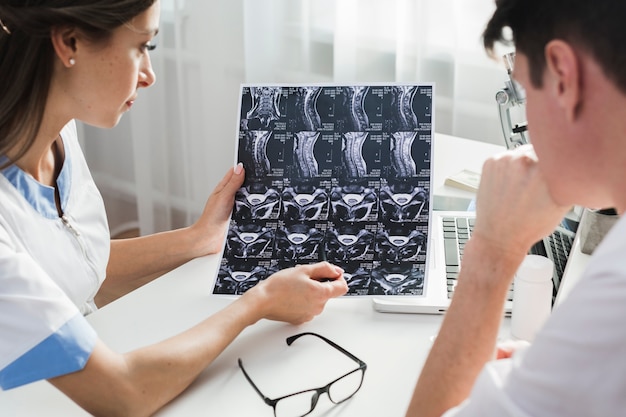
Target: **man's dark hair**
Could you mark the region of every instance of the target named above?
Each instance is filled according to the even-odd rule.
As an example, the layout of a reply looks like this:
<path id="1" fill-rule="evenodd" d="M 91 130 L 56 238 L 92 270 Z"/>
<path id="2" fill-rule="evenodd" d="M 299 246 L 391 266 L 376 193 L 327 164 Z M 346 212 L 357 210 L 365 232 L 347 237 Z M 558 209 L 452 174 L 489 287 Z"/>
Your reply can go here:
<path id="1" fill-rule="evenodd" d="M 606 76 L 613 81 L 622 92 L 626 94 L 626 31 L 623 24 L 626 19 L 626 0 L 496 0 L 496 9 L 483 34 L 484 47 L 493 54 L 495 43 L 514 44 L 516 49 L 528 57 L 531 83 L 536 87 L 541 87 L 543 74 L 546 67 L 544 51 L 547 43 L 555 39 L 563 40 L 582 49 L 593 57 L 603 69 Z M 505 37 L 505 28 L 511 28 L 512 40 Z"/>

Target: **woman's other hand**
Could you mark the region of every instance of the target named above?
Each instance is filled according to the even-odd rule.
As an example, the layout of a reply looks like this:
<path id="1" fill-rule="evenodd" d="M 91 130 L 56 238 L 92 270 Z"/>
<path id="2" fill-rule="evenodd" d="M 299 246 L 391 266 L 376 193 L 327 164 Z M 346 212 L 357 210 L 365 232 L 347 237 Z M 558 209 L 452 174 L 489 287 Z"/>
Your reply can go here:
<path id="1" fill-rule="evenodd" d="M 215 188 L 208 200 L 201 216 L 190 228 L 198 246 L 198 253 L 194 256 L 201 256 L 219 252 L 222 248 L 227 227 L 234 204 L 234 197 L 237 190 L 242 186 L 245 177 L 243 165 L 240 163 L 233 168 L 229 170 Z"/>

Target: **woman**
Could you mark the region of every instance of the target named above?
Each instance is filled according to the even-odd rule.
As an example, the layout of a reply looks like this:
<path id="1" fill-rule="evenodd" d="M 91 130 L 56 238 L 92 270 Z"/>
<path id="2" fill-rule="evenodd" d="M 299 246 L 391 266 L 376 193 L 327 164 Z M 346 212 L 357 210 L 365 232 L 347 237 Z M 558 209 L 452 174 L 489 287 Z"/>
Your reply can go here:
<path id="1" fill-rule="evenodd" d="M 0 339 L 0 387 L 7 389 L 45 378 L 93 415 L 150 415 L 177 395 L 245 328 L 263 318 L 301 324 L 321 312 L 327 300 L 348 291 L 341 269 L 325 263 L 301 266 L 276 273 L 218 313 L 185 332 L 160 343 L 124 354 L 115 353 L 100 341 L 83 316 L 95 309 L 94 297 L 100 292 L 124 292 L 136 280 L 171 269 L 193 258 L 220 251 L 235 192 L 241 186 L 244 176 L 241 164 L 228 172 L 210 197 L 200 219 L 191 227 L 135 239 L 110 241 L 102 199 L 93 182 L 77 141 L 74 118 L 98 127 L 113 127 L 131 107 L 140 90 L 155 82 L 149 56 L 158 27 L 160 9 L 158 0 L 29 0 L 0 1 L 0 125 Z"/>

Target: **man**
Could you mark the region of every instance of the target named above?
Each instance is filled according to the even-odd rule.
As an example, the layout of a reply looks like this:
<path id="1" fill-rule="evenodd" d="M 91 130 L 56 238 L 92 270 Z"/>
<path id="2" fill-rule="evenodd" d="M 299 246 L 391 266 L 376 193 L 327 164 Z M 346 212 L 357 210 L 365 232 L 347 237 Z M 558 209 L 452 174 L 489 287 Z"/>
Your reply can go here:
<path id="1" fill-rule="evenodd" d="M 461 274 L 455 296 L 418 381 L 407 415 L 412 416 L 604 416 L 624 415 L 626 407 L 626 263 L 626 218 L 620 221 L 597 248 L 580 281 L 563 303 L 557 307 L 530 347 L 515 352 L 512 358 L 493 360 L 497 334 L 506 293 L 516 271 L 532 243 L 549 234 L 569 207 L 576 205 L 591 207 L 615 207 L 620 215 L 626 208 L 626 32 L 622 26 L 626 13 L 626 2 L 622 0 L 496 0 L 497 8 L 484 33 L 485 48 L 492 53 L 495 42 L 504 41 L 509 27 L 517 51 L 513 77 L 526 89 L 528 125 L 532 144 L 490 159 L 485 163 L 477 201 L 477 217 L 475 231 L 465 250 Z"/>

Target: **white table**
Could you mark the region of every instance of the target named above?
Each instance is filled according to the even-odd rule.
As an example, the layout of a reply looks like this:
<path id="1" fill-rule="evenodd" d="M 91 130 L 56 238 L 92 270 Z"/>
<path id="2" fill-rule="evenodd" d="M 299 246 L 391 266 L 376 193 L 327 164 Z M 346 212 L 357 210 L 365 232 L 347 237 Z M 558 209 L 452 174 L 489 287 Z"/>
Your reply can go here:
<path id="1" fill-rule="evenodd" d="M 237 358 L 241 357 L 252 377 L 267 396 L 274 397 L 294 392 L 301 388 L 324 385 L 342 374 L 340 370 L 353 366 L 352 362 L 336 354 L 332 348 L 311 338 L 300 339 L 290 347 L 286 347 L 285 337 L 304 331 L 316 332 L 336 342 L 368 364 L 362 388 L 353 398 L 335 407 L 324 395 L 311 416 L 403 416 L 418 375 L 443 316 L 431 315 L 384 314 L 373 311 L 370 297 L 342 298 L 329 301 L 324 313 L 301 327 L 263 320 L 242 333 L 199 377 L 189 389 L 159 412 L 157 416 L 273 416 L 272 409 L 265 404 L 245 379 L 237 364 Z M 231 299 L 211 295 L 211 286 L 219 260 L 216 255 L 196 259 L 95 312 L 87 318 L 104 342 L 114 349 L 123 352 L 158 341 L 180 332 L 227 305 Z M 442 185 L 446 176 L 465 168 L 479 172 L 485 158 L 505 149 L 500 146 L 437 134 L 435 138 L 434 159 L 434 176 L 435 209 L 466 209 L 474 194 Z M 85 416 L 85 412 L 46 382 L 42 381 L 0 394 L 0 416 Z M 500 337 L 509 338 L 508 320 L 504 320 Z"/>

